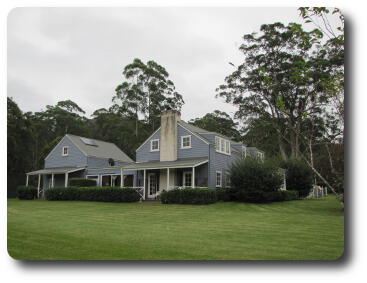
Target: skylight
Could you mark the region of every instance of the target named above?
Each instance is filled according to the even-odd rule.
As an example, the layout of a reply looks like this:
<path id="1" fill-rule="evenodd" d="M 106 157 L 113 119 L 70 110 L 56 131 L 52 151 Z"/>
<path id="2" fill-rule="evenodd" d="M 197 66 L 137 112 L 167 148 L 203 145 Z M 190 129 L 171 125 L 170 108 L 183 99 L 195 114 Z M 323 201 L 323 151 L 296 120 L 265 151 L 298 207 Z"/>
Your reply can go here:
<path id="1" fill-rule="evenodd" d="M 98 146 L 94 140 L 88 138 L 84 138 L 82 137 L 80 138 L 83 143 L 87 145 L 94 146 Z"/>

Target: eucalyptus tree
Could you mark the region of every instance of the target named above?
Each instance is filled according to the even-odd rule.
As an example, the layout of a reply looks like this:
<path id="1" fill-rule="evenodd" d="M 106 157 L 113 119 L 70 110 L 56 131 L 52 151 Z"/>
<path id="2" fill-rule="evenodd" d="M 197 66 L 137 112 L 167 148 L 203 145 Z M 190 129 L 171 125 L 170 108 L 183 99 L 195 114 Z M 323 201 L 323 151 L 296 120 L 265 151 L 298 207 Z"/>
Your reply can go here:
<path id="1" fill-rule="evenodd" d="M 229 137 L 236 141 L 241 141 L 241 137 L 240 133 L 237 128 L 238 128 L 238 123 L 233 120 L 226 112 L 218 111 L 220 110 L 216 110 L 211 113 L 208 113 L 202 117 L 190 120 L 189 123 L 209 131 L 217 132 Z"/>
<path id="2" fill-rule="evenodd" d="M 146 64 L 139 59 L 135 58 L 132 63 L 126 66 L 123 71 L 124 80 L 115 89 L 115 95 L 112 100 L 117 104 L 120 109 L 120 112 L 125 113 L 135 118 L 136 122 L 136 127 L 135 134 L 138 135 L 138 122 L 139 116 L 143 116 L 152 127 L 153 131 L 157 124 L 159 115 L 163 110 L 170 109 L 180 110 L 184 102 L 182 97 L 175 89 L 174 83 L 169 79 L 169 75 L 165 68 L 153 61 L 148 61 Z"/>
<path id="3" fill-rule="evenodd" d="M 301 152 L 302 134 L 303 123 L 310 118 L 324 117 L 337 88 L 334 73 L 330 72 L 331 66 L 328 62 L 328 50 L 322 43 L 323 33 L 317 29 L 305 31 L 300 24 L 291 23 L 286 26 L 280 22 L 275 24 L 261 25 L 260 34 L 253 33 L 244 35 L 244 43 L 239 47 L 244 56 L 244 60 L 233 73 L 225 78 L 225 83 L 217 89 L 217 96 L 224 98 L 226 102 L 237 106 L 236 118 L 245 119 L 259 118 L 271 124 L 277 132 L 277 137 L 282 159 L 305 157 Z M 333 190 L 332 186 L 320 175 L 307 158 L 306 162 L 312 167 L 315 173 Z M 284 141 L 290 145 L 290 154 L 289 157 L 282 147 Z"/>

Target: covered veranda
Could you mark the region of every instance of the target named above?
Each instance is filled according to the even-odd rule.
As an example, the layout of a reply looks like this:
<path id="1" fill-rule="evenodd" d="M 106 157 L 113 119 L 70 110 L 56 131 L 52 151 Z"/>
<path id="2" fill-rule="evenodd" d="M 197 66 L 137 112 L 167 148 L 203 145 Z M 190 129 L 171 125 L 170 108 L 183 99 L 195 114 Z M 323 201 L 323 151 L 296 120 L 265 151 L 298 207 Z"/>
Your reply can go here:
<path id="1" fill-rule="evenodd" d="M 59 180 L 58 181 L 58 186 L 62 186 L 62 185 L 66 187 L 68 186 L 69 174 L 70 174 L 81 171 L 81 170 L 85 170 L 85 167 L 58 167 L 56 168 L 48 168 L 30 172 L 26 173 L 26 186 L 30 185 L 29 184 L 29 177 L 32 176 L 38 176 L 37 193 L 39 199 L 40 195 L 40 192 L 50 187 L 54 187 L 55 185 L 55 177 L 61 175 L 63 180 L 62 180 L 63 184 L 60 183 L 61 179 Z M 44 176 L 51 176 L 51 178 L 49 182 L 44 182 L 48 178 L 44 178 L 44 181 L 42 188 L 41 187 L 41 177 Z"/>
<path id="2" fill-rule="evenodd" d="M 147 199 L 155 199 L 162 190 L 169 190 L 180 187 L 186 188 L 188 187 L 193 188 L 204 187 L 208 186 L 208 157 L 201 157 L 199 158 L 190 158 L 180 159 L 173 161 L 157 161 L 139 162 L 127 165 L 121 168 L 121 173 L 122 175 L 124 170 L 136 170 L 137 186 L 141 193 L 143 200 Z"/>

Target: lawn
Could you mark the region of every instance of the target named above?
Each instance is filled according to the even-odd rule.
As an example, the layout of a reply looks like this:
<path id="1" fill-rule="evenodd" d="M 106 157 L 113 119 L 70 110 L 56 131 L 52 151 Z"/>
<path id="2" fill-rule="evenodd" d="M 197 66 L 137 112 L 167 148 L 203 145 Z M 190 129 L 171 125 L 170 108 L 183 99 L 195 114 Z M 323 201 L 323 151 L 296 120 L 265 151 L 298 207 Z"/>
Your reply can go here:
<path id="1" fill-rule="evenodd" d="M 335 260 L 342 256 L 344 247 L 344 217 L 340 210 L 340 206 L 333 196 L 320 199 L 305 200 L 268 204 L 219 203 L 211 205 L 192 206 L 188 205 L 164 205 L 157 203 L 106 203 L 59 201 L 32 201 L 8 199 L 8 251 L 12 258 L 30 260 L 99 260 L 281 260 Z"/>

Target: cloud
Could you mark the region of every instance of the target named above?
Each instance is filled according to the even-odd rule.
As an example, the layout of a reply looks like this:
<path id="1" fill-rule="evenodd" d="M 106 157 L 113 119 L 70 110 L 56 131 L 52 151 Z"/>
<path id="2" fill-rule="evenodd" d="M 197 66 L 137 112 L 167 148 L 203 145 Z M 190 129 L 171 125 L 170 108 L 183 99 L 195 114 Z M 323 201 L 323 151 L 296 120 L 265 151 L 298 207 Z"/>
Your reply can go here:
<path id="1" fill-rule="evenodd" d="M 237 50 L 243 34 L 252 32 L 258 29 L 263 22 L 287 21 L 299 20 L 297 9 L 293 8 L 268 9 L 264 8 L 17 8 L 11 12 L 8 18 L 8 96 L 13 97 L 23 111 L 38 111 L 47 104 L 54 104 L 60 100 L 72 99 L 90 115 L 96 109 L 110 106 L 115 87 L 121 82 L 123 67 L 131 62 L 135 57 L 145 61 L 154 60 L 166 68 L 177 89 L 183 96 L 186 103 L 182 112 L 183 118 L 187 120 L 204 115 L 218 108 L 233 114 L 234 108 L 215 97 L 215 89 L 233 69 L 227 62 L 240 63 L 243 55 Z"/>

